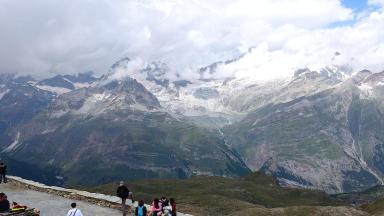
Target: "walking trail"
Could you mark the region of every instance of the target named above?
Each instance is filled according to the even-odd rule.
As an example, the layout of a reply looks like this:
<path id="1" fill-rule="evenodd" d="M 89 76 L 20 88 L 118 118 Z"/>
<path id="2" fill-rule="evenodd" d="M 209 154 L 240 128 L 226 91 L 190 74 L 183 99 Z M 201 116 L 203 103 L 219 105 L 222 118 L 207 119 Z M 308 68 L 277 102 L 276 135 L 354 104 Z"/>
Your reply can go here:
<path id="1" fill-rule="evenodd" d="M 65 216 L 70 207 L 71 202 L 76 202 L 79 208 L 83 212 L 84 216 L 114 216 L 123 215 L 120 211 L 91 204 L 85 202 L 67 199 L 56 195 L 18 188 L 9 184 L 0 184 L 0 192 L 3 192 L 7 195 L 10 202 L 14 201 L 32 207 L 40 209 L 42 216 L 57 216 L 61 215 Z"/>

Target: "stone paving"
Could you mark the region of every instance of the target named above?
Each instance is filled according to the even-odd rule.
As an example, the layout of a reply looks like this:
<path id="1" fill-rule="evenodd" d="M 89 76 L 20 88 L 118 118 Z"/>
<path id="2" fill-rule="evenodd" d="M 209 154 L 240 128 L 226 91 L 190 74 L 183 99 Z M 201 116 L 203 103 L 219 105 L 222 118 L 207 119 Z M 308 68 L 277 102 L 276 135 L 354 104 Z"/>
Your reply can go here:
<path id="1" fill-rule="evenodd" d="M 35 208 L 39 208 L 42 212 L 42 216 L 48 216 L 52 215 L 56 216 L 61 215 L 66 212 L 69 208 L 70 203 L 74 202 L 78 203 L 78 207 L 84 212 L 84 216 L 90 215 L 95 216 L 112 216 L 116 215 L 131 216 L 138 203 L 132 203 L 131 200 L 127 200 L 128 207 L 130 213 L 124 214 L 119 210 L 121 207 L 121 200 L 119 197 L 96 193 L 90 193 L 90 192 L 45 185 L 40 183 L 24 179 L 14 176 L 8 176 L 8 178 L 11 183 L 5 184 L 0 184 L 0 192 L 8 192 L 9 201 L 15 201 L 22 204 L 29 205 Z M 191 215 L 178 212 L 177 216 L 193 216 Z M 150 206 L 146 204 L 147 209 L 150 209 Z M 60 214 L 52 212 L 60 211 Z"/>
<path id="2" fill-rule="evenodd" d="M 79 208 L 83 212 L 84 216 L 113 216 L 124 215 L 119 211 L 114 209 L 102 207 L 97 205 L 90 204 L 86 202 L 81 201 L 73 200 L 55 195 L 26 189 L 18 188 L 9 184 L 0 184 L 0 192 L 4 192 L 7 195 L 10 202 L 15 201 L 21 204 L 24 204 L 31 207 L 37 208 L 41 210 L 41 216 L 58 216 L 62 215 L 65 216 L 67 212 L 70 207 L 69 206 L 72 202 L 76 202 Z"/>

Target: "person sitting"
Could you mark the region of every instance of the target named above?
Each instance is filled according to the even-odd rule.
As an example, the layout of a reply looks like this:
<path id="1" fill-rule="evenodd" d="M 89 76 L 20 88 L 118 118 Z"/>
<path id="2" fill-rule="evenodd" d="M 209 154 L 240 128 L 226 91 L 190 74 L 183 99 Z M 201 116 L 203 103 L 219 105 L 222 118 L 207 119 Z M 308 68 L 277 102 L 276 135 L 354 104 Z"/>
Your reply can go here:
<path id="1" fill-rule="evenodd" d="M 24 212 L 27 208 L 27 206 L 18 204 L 19 203 L 13 202 L 11 206 L 11 210 L 10 211 L 11 213 L 20 212 Z"/>
<path id="2" fill-rule="evenodd" d="M 8 200 L 7 201 L 7 197 L 4 193 L 0 193 L 0 213 L 6 213 L 10 211 L 10 204 Z"/>
<path id="3" fill-rule="evenodd" d="M 22 205 L 15 202 L 13 202 L 11 206 L 12 209 L 17 208 L 25 208 L 26 210 L 27 206 L 26 205 Z"/>
<path id="4" fill-rule="evenodd" d="M 158 198 L 155 198 L 152 203 L 150 215 L 153 216 L 157 216 L 161 215 L 162 211 L 161 213 L 161 208 L 160 203 Z"/>
<path id="5" fill-rule="evenodd" d="M 135 216 L 147 216 L 147 209 L 144 205 L 144 201 L 142 200 L 140 200 L 137 207 L 136 208 L 135 212 Z"/>

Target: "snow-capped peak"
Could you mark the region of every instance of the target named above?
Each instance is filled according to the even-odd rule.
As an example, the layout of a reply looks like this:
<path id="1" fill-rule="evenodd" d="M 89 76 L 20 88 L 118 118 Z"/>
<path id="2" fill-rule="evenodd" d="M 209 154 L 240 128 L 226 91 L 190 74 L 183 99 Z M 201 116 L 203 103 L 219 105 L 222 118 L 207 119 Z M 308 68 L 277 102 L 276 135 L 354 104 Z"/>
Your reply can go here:
<path id="1" fill-rule="evenodd" d="M 60 95 L 77 89 L 89 87 L 99 79 L 95 77 L 90 73 L 79 73 L 81 74 L 71 75 L 58 75 L 54 77 L 47 79 L 42 80 L 37 82 L 31 83 L 33 85 L 37 88 L 42 90 L 51 92 L 57 95 Z"/>
<path id="2" fill-rule="evenodd" d="M 343 67 L 332 65 L 329 66 L 325 66 L 319 67 L 320 66 L 308 68 L 310 67 L 308 67 L 296 70 L 293 76 L 294 81 L 295 80 L 312 80 L 321 78 L 322 79 L 331 79 L 335 81 L 336 82 L 341 82 L 349 78 L 350 76 L 348 73 L 343 70 Z"/>

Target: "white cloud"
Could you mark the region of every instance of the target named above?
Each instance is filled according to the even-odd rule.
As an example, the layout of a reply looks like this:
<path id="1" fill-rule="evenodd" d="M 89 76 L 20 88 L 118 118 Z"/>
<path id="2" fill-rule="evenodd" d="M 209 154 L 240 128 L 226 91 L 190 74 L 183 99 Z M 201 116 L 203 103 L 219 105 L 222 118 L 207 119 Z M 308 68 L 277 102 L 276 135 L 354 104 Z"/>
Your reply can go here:
<path id="1" fill-rule="evenodd" d="M 267 36 L 265 42 L 259 45 L 240 60 L 228 65 L 222 65 L 218 70 L 218 74 L 209 75 L 213 78 L 220 78 L 231 75 L 250 78 L 257 80 L 268 80 L 272 79 L 292 76 L 295 70 L 306 67 L 317 69 L 322 66 L 333 65 L 352 67 L 355 72 L 360 70 L 367 69 L 377 72 L 384 71 L 384 12 L 373 12 L 368 16 L 359 20 L 355 25 L 350 26 L 327 29 L 308 30 L 291 26 L 286 26 L 274 30 L 272 36 Z M 340 55 L 334 56 L 337 51 Z M 276 44 L 280 44 L 276 49 Z"/>
<path id="2" fill-rule="evenodd" d="M 370 5 L 384 6 L 384 0 L 369 0 L 368 3 Z"/>
<path id="3" fill-rule="evenodd" d="M 129 76 L 133 74 L 138 73 L 140 69 L 141 69 L 145 66 L 145 62 L 140 58 L 136 58 L 131 60 L 130 60 L 127 62 L 122 64 L 125 66 L 121 67 L 117 67 L 115 70 L 108 72 L 111 73 L 111 74 L 106 81 L 107 82 L 114 80 L 119 80 Z"/>
<path id="4" fill-rule="evenodd" d="M 381 12 L 376 12 L 364 17 L 355 26 L 328 29 L 329 24 L 351 20 L 354 16 L 351 9 L 343 7 L 340 0 L 266 0 L 262 1 L 246 0 L 97 0 L 64 0 L 0 0 L 0 24 L 1 28 L 0 43 L 0 72 L 13 71 L 38 74 L 79 72 L 92 69 L 100 73 L 106 72 L 109 66 L 123 56 L 138 57 L 148 61 L 161 60 L 169 63 L 172 68 L 189 73 L 190 69 L 235 56 L 251 47 L 257 47 L 252 55 L 258 60 L 248 60 L 252 67 L 265 61 L 265 65 L 260 65 L 259 70 L 272 70 L 275 77 L 281 74 L 284 69 L 323 60 L 337 50 L 342 53 L 342 58 L 346 61 L 355 58 L 354 63 L 374 67 L 382 66 L 378 60 L 382 51 L 382 30 L 377 27 L 384 23 Z M 269 68 L 267 62 L 280 65 Z M 287 59 L 284 64 L 276 60 Z M 272 60 L 268 62 L 265 56 Z M 255 69 L 249 68 L 249 73 Z"/>

